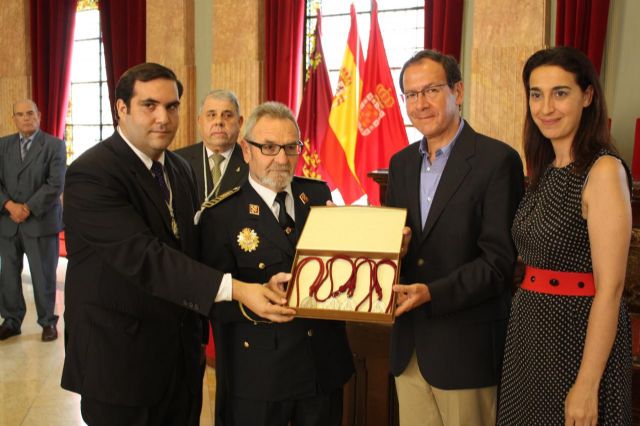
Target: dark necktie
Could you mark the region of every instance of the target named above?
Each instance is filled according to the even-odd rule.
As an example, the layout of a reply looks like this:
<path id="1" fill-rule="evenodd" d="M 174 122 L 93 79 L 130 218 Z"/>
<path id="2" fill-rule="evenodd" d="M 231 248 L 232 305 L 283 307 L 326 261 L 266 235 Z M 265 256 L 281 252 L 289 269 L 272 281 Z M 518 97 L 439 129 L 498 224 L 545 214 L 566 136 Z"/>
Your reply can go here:
<path id="1" fill-rule="evenodd" d="M 162 164 L 157 161 L 153 161 L 151 168 L 151 171 L 160 189 L 163 196 L 164 201 L 168 204 L 170 199 L 170 192 L 165 180 Z"/>
<path id="2" fill-rule="evenodd" d="M 21 159 L 24 160 L 30 147 L 31 143 L 31 138 L 26 138 L 28 139 L 23 139 L 20 141 Z"/>
<path id="3" fill-rule="evenodd" d="M 279 207 L 278 221 L 281 227 L 284 231 L 287 236 L 292 243 L 294 242 L 294 232 L 295 225 L 294 221 L 288 213 L 287 213 L 285 205 L 285 200 L 287 196 L 286 190 L 281 192 L 277 193 L 275 201 L 278 203 Z"/>

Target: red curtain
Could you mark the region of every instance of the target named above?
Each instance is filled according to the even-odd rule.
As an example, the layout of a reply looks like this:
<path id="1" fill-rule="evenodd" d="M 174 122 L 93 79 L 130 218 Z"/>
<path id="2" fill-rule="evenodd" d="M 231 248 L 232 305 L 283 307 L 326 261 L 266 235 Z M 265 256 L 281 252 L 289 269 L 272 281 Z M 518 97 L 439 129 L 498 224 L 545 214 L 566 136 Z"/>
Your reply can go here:
<path id="1" fill-rule="evenodd" d="M 99 2 L 100 19 L 106 66 L 107 82 L 114 126 L 116 125 L 113 107 L 115 100 L 115 87 L 120 76 L 131 66 L 144 62 L 146 57 L 146 0 L 104 0 Z"/>
<path id="2" fill-rule="evenodd" d="M 555 45 L 560 46 L 569 46 L 577 48 L 584 52 L 590 59 L 594 65 L 597 72 L 600 73 L 603 55 L 609 9 L 610 0 L 557 0 L 557 12 Z"/>
<path id="3" fill-rule="evenodd" d="M 77 0 L 58 0 L 54 2 L 47 0 L 30 0 L 30 18 L 32 73 L 32 97 L 42 114 L 40 127 L 45 131 L 60 138 L 64 136 L 65 124 L 70 88 L 70 73 Z"/>
<path id="4" fill-rule="evenodd" d="M 266 96 L 267 100 L 279 101 L 289 106 L 296 116 L 298 110 L 302 73 L 302 61 L 304 33 L 305 0 L 293 0 L 289 1 L 275 0 L 265 0 L 265 76 Z"/>
<path id="5" fill-rule="evenodd" d="M 632 166 L 632 176 L 634 181 L 640 181 L 640 118 L 636 119 L 635 139 L 633 151 Z"/>
<path id="6" fill-rule="evenodd" d="M 437 50 L 444 54 L 451 55 L 460 63 L 460 58 L 462 33 L 463 11 L 463 0 L 425 0 L 425 37 L 424 48 Z"/>

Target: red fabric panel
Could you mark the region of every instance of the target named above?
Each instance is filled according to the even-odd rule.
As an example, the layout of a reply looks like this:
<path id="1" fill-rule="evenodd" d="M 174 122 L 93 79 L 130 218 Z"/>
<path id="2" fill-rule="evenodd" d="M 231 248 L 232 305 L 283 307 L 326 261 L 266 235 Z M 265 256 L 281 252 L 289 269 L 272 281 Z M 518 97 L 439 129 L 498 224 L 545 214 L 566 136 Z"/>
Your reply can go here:
<path id="1" fill-rule="evenodd" d="M 30 0 L 30 23 L 32 70 L 32 98 L 41 112 L 41 121 L 40 126 L 42 130 L 60 138 L 64 137 L 65 124 L 70 88 L 70 69 L 77 0 L 59 0 L 54 2 L 47 0 Z"/>
<path id="2" fill-rule="evenodd" d="M 326 133 L 332 100 L 332 92 L 321 41 L 321 15 L 318 13 L 316 29 L 314 36 L 315 42 L 310 55 L 311 61 L 306 73 L 306 80 L 299 113 L 297 119 L 304 145 L 303 151 L 297 163 L 296 174 L 303 176 L 325 180 L 331 188 L 335 189 L 323 164 L 324 160 L 319 155 Z"/>
<path id="3" fill-rule="evenodd" d="M 582 50 L 589 58 L 599 74 L 601 69 L 607 26 L 610 0 L 558 0 L 556 14 L 556 38 L 555 42 L 557 46 L 570 46 Z"/>
<path id="4" fill-rule="evenodd" d="M 463 0 L 425 0 L 425 38 L 424 47 L 428 49 L 433 49 L 454 57 L 459 63 L 460 59 L 462 32 L 463 10 Z"/>
<path id="5" fill-rule="evenodd" d="M 59 257 L 67 257 L 66 243 L 65 238 L 65 234 L 62 230 L 59 234 Z"/>
<path id="6" fill-rule="evenodd" d="M 640 118 L 636 120 L 635 140 L 634 143 L 632 165 L 632 173 L 633 181 L 640 181 Z"/>
<path id="7" fill-rule="evenodd" d="M 278 0 L 265 0 L 265 79 L 266 99 L 283 103 L 288 106 L 297 115 L 299 102 L 302 71 L 302 59 L 304 33 L 305 1 L 301 0 L 282 1 Z"/>
<path id="8" fill-rule="evenodd" d="M 104 50 L 108 89 L 114 126 L 116 126 L 116 118 L 114 114 L 115 88 L 120 77 L 128 68 L 145 61 L 146 55 L 146 0 L 110 0 L 98 2 L 100 12 L 101 28 Z"/>
<path id="9" fill-rule="evenodd" d="M 408 145 L 408 141 L 404 124 L 387 58 L 383 40 L 378 23 L 377 8 L 377 2 L 372 0 L 371 23 L 367 58 L 363 75 L 363 86 L 359 111 L 357 140 L 355 158 L 355 164 L 358 180 L 367 194 L 369 205 L 380 205 L 379 185 L 366 175 L 374 170 L 388 167 L 391 156 Z"/>
<path id="10" fill-rule="evenodd" d="M 216 355 L 216 353 L 214 339 L 212 331 L 212 327 L 209 325 L 207 326 L 208 330 L 208 335 L 209 335 L 207 344 L 205 348 L 205 355 L 207 360 L 211 361 L 215 361 Z"/>

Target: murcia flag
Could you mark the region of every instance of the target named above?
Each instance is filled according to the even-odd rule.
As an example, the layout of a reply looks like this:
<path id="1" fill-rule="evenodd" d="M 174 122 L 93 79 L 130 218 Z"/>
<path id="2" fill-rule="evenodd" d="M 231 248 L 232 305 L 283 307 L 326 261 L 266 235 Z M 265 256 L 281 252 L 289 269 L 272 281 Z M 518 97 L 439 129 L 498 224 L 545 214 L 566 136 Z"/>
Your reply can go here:
<path id="1" fill-rule="evenodd" d="M 297 119 L 301 134 L 301 140 L 304 145 L 302 153 L 297 164 L 296 175 L 325 180 L 333 190 L 335 186 L 324 169 L 324 164 L 320 157 L 319 152 L 326 134 L 332 97 L 331 87 L 321 42 L 321 16 L 318 9 L 316 28 L 314 32 L 310 57 L 309 65 L 306 71 L 304 91 L 299 113 Z"/>
<path id="2" fill-rule="evenodd" d="M 366 191 L 370 205 L 380 205 L 378 184 L 366 176 L 368 172 L 381 168 L 387 168 L 392 155 L 409 144 L 403 119 L 398 102 L 377 18 L 377 2 L 372 0 L 371 25 L 366 65 L 363 76 L 363 86 L 359 108 L 358 131 L 355 155 L 356 174 L 362 187 Z"/>

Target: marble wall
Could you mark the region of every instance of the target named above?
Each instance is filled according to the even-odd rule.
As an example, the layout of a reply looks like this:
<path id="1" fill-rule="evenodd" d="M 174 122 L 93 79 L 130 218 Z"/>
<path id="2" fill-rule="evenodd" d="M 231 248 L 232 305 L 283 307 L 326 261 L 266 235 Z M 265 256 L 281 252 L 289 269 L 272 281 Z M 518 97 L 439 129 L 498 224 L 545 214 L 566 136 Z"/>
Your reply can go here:
<path id="1" fill-rule="evenodd" d="M 180 127 L 170 149 L 176 149 L 194 143 L 196 139 L 195 129 L 193 125 L 196 116 L 195 81 L 194 20 L 194 0 L 147 0 L 147 20 L 146 37 L 147 49 L 146 60 L 150 62 L 156 62 L 171 68 L 176 74 L 185 88 L 181 99 L 180 116 Z"/>
<path id="2" fill-rule="evenodd" d="M 548 0 L 524 0 L 516 2 L 509 0 L 474 0 L 473 5 L 473 28 L 471 52 L 471 74 L 470 83 L 466 88 L 471 92 L 469 96 L 469 122 L 476 130 L 510 144 L 522 154 L 522 129 L 526 108 L 526 100 L 521 80 L 521 72 L 525 61 L 534 52 L 548 45 L 549 9 Z"/>
<path id="3" fill-rule="evenodd" d="M 241 112 L 245 117 L 259 104 L 264 100 L 265 94 L 263 65 L 264 59 L 264 0 L 215 0 L 213 4 L 212 23 L 212 41 L 211 88 L 223 88 L 231 90 L 237 94 L 241 108 Z"/>
<path id="4" fill-rule="evenodd" d="M 0 136 L 16 132 L 15 126 L 12 119 L 12 105 L 15 100 L 29 97 L 31 92 L 31 54 L 29 32 L 29 0 L 17 0 L 3 3 L 0 9 L 0 26 L 2 33 L 0 37 L 0 78 Z"/>

